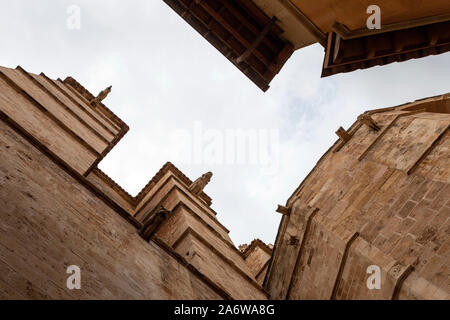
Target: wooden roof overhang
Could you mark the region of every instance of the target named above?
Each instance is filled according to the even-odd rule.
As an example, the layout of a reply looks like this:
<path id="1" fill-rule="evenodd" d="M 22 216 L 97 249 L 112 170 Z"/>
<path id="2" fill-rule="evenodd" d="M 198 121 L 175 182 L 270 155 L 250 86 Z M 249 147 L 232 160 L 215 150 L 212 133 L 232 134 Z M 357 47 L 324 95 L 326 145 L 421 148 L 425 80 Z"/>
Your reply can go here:
<path id="1" fill-rule="evenodd" d="M 322 77 L 330 76 L 335 74 L 349 72 L 359 69 L 364 69 L 379 65 L 384 65 L 395 62 L 400 62 L 415 58 L 419 58 L 444 53 L 450 51 L 450 21 L 443 21 L 410 28 L 407 28 L 380 33 L 368 34 L 364 36 L 352 36 L 352 33 L 346 33 L 346 29 L 338 25 L 334 26 L 337 32 L 330 32 L 328 35 L 328 40 L 322 74 Z"/>
<path id="2" fill-rule="evenodd" d="M 267 90 L 272 80 L 292 54 L 295 47 L 288 41 L 281 38 L 283 31 L 276 23 L 276 17 L 269 17 L 250 0 L 163 0 L 206 39 L 263 91 Z"/>

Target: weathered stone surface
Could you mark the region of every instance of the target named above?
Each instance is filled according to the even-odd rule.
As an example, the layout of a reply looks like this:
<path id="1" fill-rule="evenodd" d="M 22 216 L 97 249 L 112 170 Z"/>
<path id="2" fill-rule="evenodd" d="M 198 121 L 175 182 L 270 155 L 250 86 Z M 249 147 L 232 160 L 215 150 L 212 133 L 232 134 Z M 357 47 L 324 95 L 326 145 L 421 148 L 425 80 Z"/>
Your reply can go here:
<path id="1" fill-rule="evenodd" d="M 0 299 L 267 299 L 284 299 L 450 299 L 450 184 L 449 151 L 450 95 L 434 97 L 398 107 L 367 112 L 355 123 L 329 151 L 280 210 L 283 215 L 275 247 L 268 246 L 258 240 L 237 249 L 211 207 L 211 198 L 202 191 L 210 175 L 193 182 L 171 163 L 166 163 L 135 198 L 131 196 L 96 166 L 129 128 L 99 101 L 95 108 L 89 103 L 96 98 L 73 79 L 53 81 L 42 75 L 31 75 L 22 69 L 0 69 Z M 68 290 L 66 268 L 75 264 L 81 268 L 82 290 Z M 374 265 L 380 268 L 382 284 L 380 290 L 369 290 L 366 285 L 368 267 Z"/>
<path id="2" fill-rule="evenodd" d="M 447 95 L 423 100 L 395 108 L 376 110 L 365 113 L 380 127 L 378 131 L 359 119 L 347 132 L 346 139 L 340 139 L 320 161 L 287 202 L 286 207 L 291 208 L 290 216 L 283 216 L 265 287 L 273 299 L 401 299 L 450 298 L 449 268 L 450 262 L 449 248 L 450 220 L 450 156 L 449 149 L 450 99 Z M 299 202 L 319 210 L 311 219 L 310 232 L 302 236 L 304 227 L 298 225 L 298 221 L 305 218 L 305 213 L 295 209 Z M 366 283 L 368 277 L 367 268 L 375 264 L 381 268 L 382 286 L 380 290 L 369 290 Z M 303 243 L 301 250 L 289 249 L 291 244 Z M 300 242 L 291 241 L 295 236 Z"/>
<path id="3" fill-rule="evenodd" d="M 0 200 L 2 204 L 0 211 L 0 267 L 6 271 L 0 275 L 1 290 L 9 290 L 19 297 L 33 299 L 170 299 L 222 298 L 218 294 L 167 252 L 153 243 L 146 243 L 138 234 L 137 230 L 60 168 L 0 121 L 0 148 L 2 156 L 2 163 L 0 171 Z M 81 268 L 82 282 L 82 290 L 69 291 L 66 286 L 66 268 L 70 265 L 77 265 Z"/>
<path id="4" fill-rule="evenodd" d="M 202 190 L 210 175 L 194 183 L 170 163 L 164 166 L 137 197 L 133 197 L 95 166 L 129 128 L 100 102 L 107 92 L 101 94 L 94 109 L 90 102 L 95 98 L 72 78 L 64 82 L 51 80 L 42 75 L 30 75 L 20 68 L 16 70 L 1 68 L 0 87 L 0 152 L 2 160 L 0 166 L 0 298 L 39 299 L 266 299 L 267 295 L 228 235 L 229 231 L 217 220 L 215 212 L 210 208 L 211 200 Z M 81 270 L 82 285 L 80 290 L 68 290 L 66 267 L 77 264 Z"/>
<path id="5" fill-rule="evenodd" d="M 262 285 L 268 269 L 270 259 L 271 259 L 273 245 L 267 245 L 259 239 L 255 239 L 253 242 L 248 245 L 243 245 L 239 247 L 244 257 L 246 263 L 259 284 Z"/>

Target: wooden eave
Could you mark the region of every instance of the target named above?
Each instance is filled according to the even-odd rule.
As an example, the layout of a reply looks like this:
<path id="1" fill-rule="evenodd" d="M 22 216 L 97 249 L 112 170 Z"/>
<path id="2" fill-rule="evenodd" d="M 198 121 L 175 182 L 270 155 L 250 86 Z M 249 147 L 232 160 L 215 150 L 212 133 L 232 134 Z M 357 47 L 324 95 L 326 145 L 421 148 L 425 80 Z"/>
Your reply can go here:
<path id="1" fill-rule="evenodd" d="M 240 70 L 262 90 L 265 91 L 269 88 L 269 84 L 292 54 L 295 46 L 280 37 L 283 32 L 276 22 L 276 17 L 269 17 L 250 0 L 164 0 L 167 4 Z"/>

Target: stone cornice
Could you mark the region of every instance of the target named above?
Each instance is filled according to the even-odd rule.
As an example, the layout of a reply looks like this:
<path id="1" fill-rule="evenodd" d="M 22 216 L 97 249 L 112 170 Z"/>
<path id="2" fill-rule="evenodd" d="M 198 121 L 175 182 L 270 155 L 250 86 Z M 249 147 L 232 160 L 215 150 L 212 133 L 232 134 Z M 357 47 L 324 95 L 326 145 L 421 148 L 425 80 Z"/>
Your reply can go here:
<path id="1" fill-rule="evenodd" d="M 242 253 L 244 259 L 247 259 L 250 254 L 257 248 L 259 247 L 260 248 L 263 250 L 270 256 L 272 255 L 272 249 L 260 239 L 254 239 L 245 249 Z"/>

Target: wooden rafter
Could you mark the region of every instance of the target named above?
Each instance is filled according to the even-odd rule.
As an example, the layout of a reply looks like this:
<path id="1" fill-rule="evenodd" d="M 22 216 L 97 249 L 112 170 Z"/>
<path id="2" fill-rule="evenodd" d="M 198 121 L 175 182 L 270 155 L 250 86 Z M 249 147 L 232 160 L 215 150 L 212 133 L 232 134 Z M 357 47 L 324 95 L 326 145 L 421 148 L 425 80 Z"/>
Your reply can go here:
<path id="1" fill-rule="evenodd" d="M 334 74 L 369 68 L 378 65 L 383 65 L 391 63 L 404 61 L 415 58 L 419 58 L 431 55 L 439 54 L 450 51 L 450 21 L 446 21 L 417 27 L 370 35 L 358 38 L 344 39 L 334 32 L 329 34 L 322 76 L 329 76 Z"/>
<path id="2" fill-rule="evenodd" d="M 283 31 L 276 23 L 276 17 L 270 18 L 252 2 L 247 0 L 235 0 L 231 1 L 219 0 L 163 0 L 168 4 L 185 20 L 213 45 L 260 88 L 265 91 L 269 88 L 269 84 L 293 52 L 294 46 L 280 37 Z"/>
<path id="3" fill-rule="evenodd" d="M 236 59 L 236 63 L 240 63 L 247 59 L 255 50 L 258 47 L 269 32 L 275 23 L 276 22 L 276 18 L 274 16 L 271 20 L 261 32 L 251 45 L 249 46 L 243 54 Z"/>

